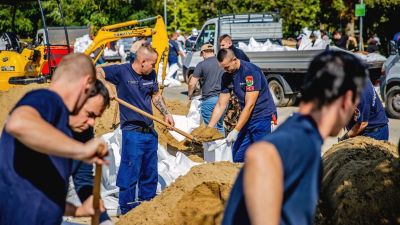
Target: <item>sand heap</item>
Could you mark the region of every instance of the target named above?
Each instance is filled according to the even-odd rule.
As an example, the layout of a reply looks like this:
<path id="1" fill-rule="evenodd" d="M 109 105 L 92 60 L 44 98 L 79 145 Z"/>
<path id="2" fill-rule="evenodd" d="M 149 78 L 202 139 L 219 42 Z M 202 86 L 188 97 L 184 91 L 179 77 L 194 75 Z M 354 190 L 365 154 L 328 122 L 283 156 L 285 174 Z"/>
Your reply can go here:
<path id="1" fill-rule="evenodd" d="M 319 207 L 316 220 L 316 224 L 323 225 L 334 225 L 338 224 L 347 225 L 355 225 L 400 224 L 400 168 L 399 164 L 398 153 L 394 145 L 386 142 L 378 141 L 364 137 L 357 137 L 345 141 L 335 145 L 325 153 L 323 157 L 324 165 L 324 171 L 321 194 Z"/>
<path id="2" fill-rule="evenodd" d="M 0 92 L 0 125 L 0 132 L 2 129 L 5 121 L 10 111 L 21 98 L 24 95 L 28 92 L 35 89 L 44 88 L 48 87 L 48 84 L 30 84 L 28 85 L 24 85 L 16 86 L 10 89 L 9 91 L 5 92 Z"/>
<path id="3" fill-rule="evenodd" d="M 145 202 L 126 215 L 121 217 L 117 224 L 120 225 L 133 225 L 138 224 L 155 225 L 174 224 L 179 225 L 186 224 L 197 225 L 220 224 L 222 219 L 224 207 L 229 196 L 229 193 L 239 170 L 241 164 L 236 164 L 225 162 L 213 163 L 203 164 L 192 168 L 188 174 L 178 179 L 150 202 Z"/>

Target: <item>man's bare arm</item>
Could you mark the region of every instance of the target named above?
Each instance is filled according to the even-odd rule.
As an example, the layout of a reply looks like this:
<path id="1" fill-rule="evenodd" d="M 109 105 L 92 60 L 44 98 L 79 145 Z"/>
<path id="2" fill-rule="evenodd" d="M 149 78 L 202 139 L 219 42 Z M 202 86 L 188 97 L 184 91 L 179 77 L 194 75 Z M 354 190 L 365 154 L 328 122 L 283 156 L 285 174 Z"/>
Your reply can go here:
<path id="1" fill-rule="evenodd" d="M 235 130 L 240 131 L 247 122 L 255 106 L 259 93 L 259 91 L 255 91 L 251 92 L 246 92 L 245 95 L 245 105 L 241 113 L 240 114 L 238 121 L 235 127 Z"/>
<path id="2" fill-rule="evenodd" d="M 229 102 L 231 95 L 230 93 L 220 93 L 219 96 L 217 103 L 213 111 L 208 127 L 215 127 L 218 122 L 223 114 L 224 114 L 226 108 Z"/>
<path id="3" fill-rule="evenodd" d="M 5 130 L 14 137 L 29 148 L 41 153 L 80 160 L 84 160 L 87 162 L 93 162 L 93 160 L 97 160 L 95 156 L 90 154 L 96 154 L 96 148 L 98 143 L 92 143 L 94 146 L 87 148 L 89 146 L 70 138 L 66 135 L 41 118 L 40 114 L 33 108 L 29 106 L 20 106 L 12 112 L 5 125 Z"/>
<path id="4" fill-rule="evenodd" d="M 199 78 L 192 76 L 191 76 L 188 86 L 188 96 L 190 100 L 192 96 L 196 85 L 199 79 Z"/>
<path id="5" fill-rule="evenodd" d="M 256 225 L 278 225 L 280 222 L 281 209 L 282 205 L 284 189 L 283 188 L 283 171 L 281 159 L 276 149 L 272 144 L 265 142 L 261 142 L 251 145 L 246 154 L 244 172 L 244 191 L 245 201 L 251 224 Z"/>
<path id="6" fill-rule="evenodd" d="M 116 96 L 115 92 L 110 83 L 105 80 L 106 75 L 104 71 L 101 67 L 96 67 L 96 75 L 97 79 L 98 79 L 105 85 L 108 90 L 111 100 L 112 99 Z"/>
<path id="7" fill-rule="evenodd" d="M 170 112 L 169 112 L 162 95 L 158 92 L 152 96 L 152 101 L 153 103 L 160 112 L 165 116 L 170 114 Z"/>
<path id="8" fill-rule="evenodd" d="M 349 137 L 354 137 L 361 134 L 366 128 L 368 126 L 368 122 L 359 122 L 355 124 L 354 125 L 349 131 L 348 134 Z"/>

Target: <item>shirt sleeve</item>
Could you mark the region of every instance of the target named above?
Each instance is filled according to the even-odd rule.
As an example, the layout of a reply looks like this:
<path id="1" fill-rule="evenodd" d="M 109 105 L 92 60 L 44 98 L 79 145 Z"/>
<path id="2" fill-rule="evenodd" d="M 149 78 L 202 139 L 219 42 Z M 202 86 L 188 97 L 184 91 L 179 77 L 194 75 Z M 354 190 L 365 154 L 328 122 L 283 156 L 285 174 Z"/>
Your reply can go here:
<path id="1" fill-rule="evenodd" d="M 355 114 L 357 115 L 358 114 L 357 122 L 368 122 L 371 109 L 371 104 L 368 100 L 368 99 L 372 100 L 372 96 L 370 96 L 368 92 L 364 94 L 363 93 L 362 99 L 361 97 L 360 103 L 357 108 Z"/>
<path id="2" fill-rule="evenodd" d="M 57 122 L 61 114 L 62 110 L 63 107 L 58 99 L 53 95 L 49 92 L 35 91 L 36 92 L 31 92 L 26 94 L 16 105 L 14 109 L 21 106 L 29 106 L 35 109 L 45 121 L 52 124 Z"/>
<path id="3" fill-rule="evenodd" d="M 102 67 L 105 73 L 105 79 L 115 85 L 118 85 L 120 81 L 120 65 L 112 65 L 110 66 Z"/>
<path id="4" fill-rule="evenodd" d="M 221 80 L 221 93 L 229 93 L 231 88 L 232 88 L 232 79 L 229 77 L 230 75 L 226 73 L 224 73 Z"/>
<path id="5" fill-rule="evenodd" d="M 203 62 L 200 62 L 195 68 L 195 69 L 192 75 L 194 76 L 192 77 L 199 78 L 203 76 L 202 68 L 203 66 Z"/>
<path id="6" fill-rule="evenodd" d="M 249 73 L 245 74 L 244 75 L 246 88 L 245 89 L 246 92 L 260 91 L 262 86 L 262 77 L 263 75 L 261 71 L 254 69 L 249 70 Z"/>

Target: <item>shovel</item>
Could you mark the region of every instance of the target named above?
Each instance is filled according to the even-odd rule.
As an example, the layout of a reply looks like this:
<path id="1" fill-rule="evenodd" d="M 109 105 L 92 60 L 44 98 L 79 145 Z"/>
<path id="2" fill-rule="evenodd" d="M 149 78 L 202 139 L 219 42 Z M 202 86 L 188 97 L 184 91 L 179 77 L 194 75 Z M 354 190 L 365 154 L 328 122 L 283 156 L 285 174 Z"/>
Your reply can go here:
<path id="1" fill-rule="evenodd" d="M 162 120 L 140 109 L 136 107 L 117 97 L 115 97 L 114 100 L 128 108 L 150 119 L 157 122 L 178 133 L 184 136 L 190 140 L 194 142 L 198 142 L 193 135 L 187 133 L 177 128 L 171 126 Z"/>
<path id="2" fill-rule="evenodd" d="M 95 174 L 93 188 L 93 208 L 95 212 L 96 213 L 92 216 L 91 225 L 99 225 L 100 221 L 100 213 L 101 215 L 100 208 L 100 204 L 99 206 L 100 200 L 100 191 L 101 183 L 102 169 L 102 165 L 96 164 L 95 169 Z M 105 148 L 105 146 L 104 145 L 100 145 L 98 149 L 98 152 L 102 152 L 103 148 Z"/>

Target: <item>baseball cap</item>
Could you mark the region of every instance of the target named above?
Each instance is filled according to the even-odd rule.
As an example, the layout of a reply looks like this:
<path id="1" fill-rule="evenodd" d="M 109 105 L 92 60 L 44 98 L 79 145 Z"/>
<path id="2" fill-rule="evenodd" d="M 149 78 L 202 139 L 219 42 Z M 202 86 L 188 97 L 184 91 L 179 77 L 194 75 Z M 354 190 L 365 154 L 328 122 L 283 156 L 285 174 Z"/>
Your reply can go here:
<path id="1" fill-rule="evenodd" d="M 197 36 L 198 34 L 198 30 L 195 28 L 193 28 L 192 31 L 192 35 Z"/>
<path id="2" fill-rule="evenodd" d="M 202 55 L 202 52 L 205 51 L 210 50 L 214 51 L 213 45 L 208 43 L 209 44 L 205 44 L 201 46 L 201 50 L 200 55 Z"/>

